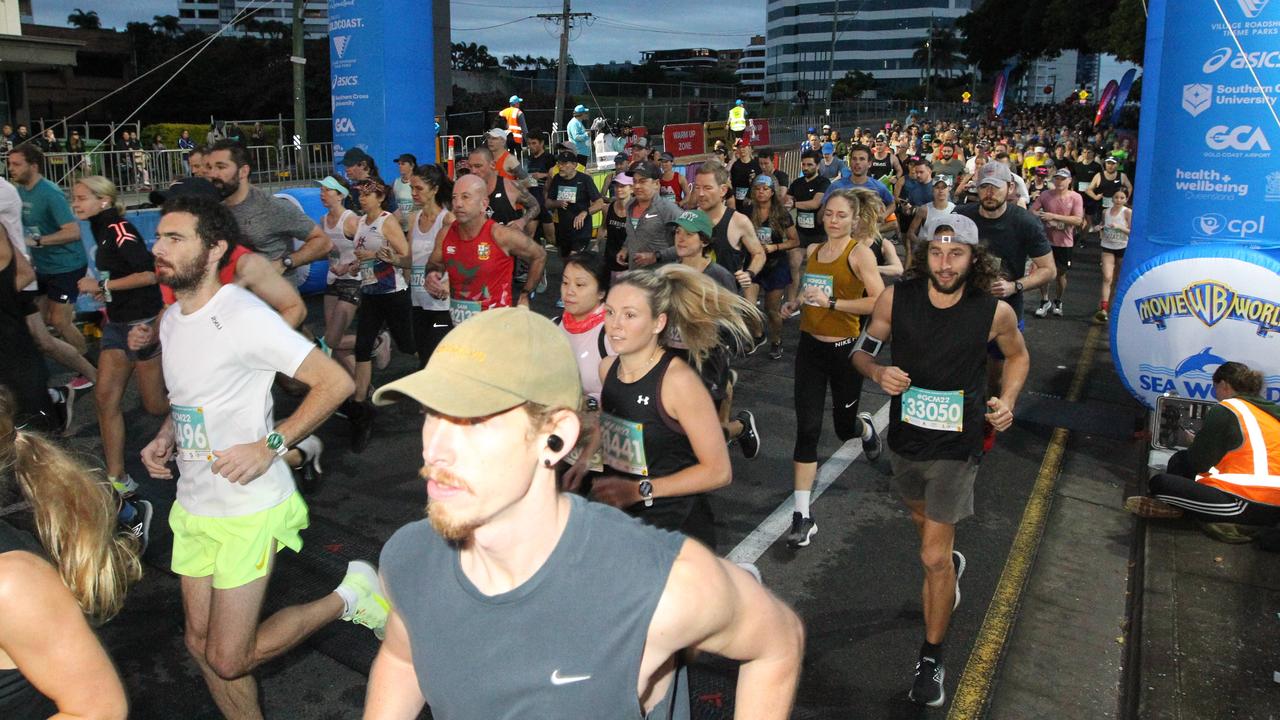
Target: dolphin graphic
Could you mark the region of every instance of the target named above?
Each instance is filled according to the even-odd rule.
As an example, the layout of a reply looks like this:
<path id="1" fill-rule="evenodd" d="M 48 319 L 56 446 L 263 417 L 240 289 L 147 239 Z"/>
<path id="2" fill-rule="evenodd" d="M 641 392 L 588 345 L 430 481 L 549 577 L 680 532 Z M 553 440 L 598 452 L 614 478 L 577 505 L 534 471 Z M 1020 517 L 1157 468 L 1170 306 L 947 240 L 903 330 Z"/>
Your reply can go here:
<path id="1" fill-rule="evenodd" d="M 1228 362 L 1226 359 L 1216 355 L 1211 352 L 1211 346 L 1207 346 L 1200 352 L 1186 358 L 1180 362 L 1175 371 L 1175 378 L 1196 370 L 1202 370 L 1211 365 L 1221 365 Z"/>

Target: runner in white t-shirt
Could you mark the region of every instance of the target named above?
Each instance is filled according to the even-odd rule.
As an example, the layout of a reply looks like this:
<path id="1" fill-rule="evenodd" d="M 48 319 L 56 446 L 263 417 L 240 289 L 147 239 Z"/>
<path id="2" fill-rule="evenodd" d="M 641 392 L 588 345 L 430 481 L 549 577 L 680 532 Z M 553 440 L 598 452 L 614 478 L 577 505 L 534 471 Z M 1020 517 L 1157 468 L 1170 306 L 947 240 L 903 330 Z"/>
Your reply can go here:
<path id="1" fill-rule="evenodd" d="M 308 526 L 308 510 L 282 457 L 292 444 L 313 430 L 353 391 L 351 377 L 248 290 L 218 281 L 219 267 L 235 246 L 241 231 L 229 209 L 211 199 L 183 196 L 166 202 L 153 250 L 158 278 L 175 292 L 178 306 L 160 327 L 164 375 L 169 392 L 172 419 L 142 451 L 142 461 L 153 478 L 172 478 L 168 463 L 175 460 L 178 468 L 177 496 L 169 517 L 174 532 L 172 570 L 181 577 L 187 644 L 221 712 L 228 717 L 260 714 L 256 682 L 250 674 L 258 664 L 281 654 L 332 620 L 347 619 L 380 631 L 388 613 L 374 566 L 360 561 L 350 563 L 346 577 L 335 591 L 310 603 L 289 608 L 258 624 L 275 554 L 283 545 L 301 551 L 300 531 Z M 296 379 L 310 388 L 294 415 L 275 423 L 270 390 L 277 371 Z"/>

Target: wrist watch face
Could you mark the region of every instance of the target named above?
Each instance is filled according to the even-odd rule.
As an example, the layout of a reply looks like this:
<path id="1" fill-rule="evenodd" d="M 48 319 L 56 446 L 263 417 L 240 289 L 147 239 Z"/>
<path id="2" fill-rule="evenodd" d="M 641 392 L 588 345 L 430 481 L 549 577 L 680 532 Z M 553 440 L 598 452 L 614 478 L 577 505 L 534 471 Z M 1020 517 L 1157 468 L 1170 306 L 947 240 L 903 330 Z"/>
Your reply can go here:
<path id="1" fill-rule="evenodd" d="M 278 451 L 284 444 L 284 436 L 277 432 L 270 432 L 266 438 L 266 443 L 268 448 L 274 451 Z"/>
<path id="2" fill-rule="evenodd" d="M 639 490 L 642 497 L 650 497 L 652 494 L 652 483 L 648 480 L 644 480 L 639 483 Z"/>

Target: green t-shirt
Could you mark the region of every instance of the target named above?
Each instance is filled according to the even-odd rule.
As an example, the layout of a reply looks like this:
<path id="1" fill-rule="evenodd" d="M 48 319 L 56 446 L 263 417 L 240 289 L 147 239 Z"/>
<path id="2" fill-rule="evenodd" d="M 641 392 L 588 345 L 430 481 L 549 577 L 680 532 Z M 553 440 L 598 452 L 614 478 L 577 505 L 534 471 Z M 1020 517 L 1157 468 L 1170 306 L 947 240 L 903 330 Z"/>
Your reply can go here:
<path id="1" fill-rule="evenodd" d="M 31 190 L 17 184 L 18 193 L 22 201 L 22 216 L 25 234 L 36 232 L 43 236 L 58 232 L 64 224 L 77 222 L 63 192 L 52 181 L 42 178 Z M 38 274 L 47 275 L 83 270 L 87 265 L 87 255 L 83 242 L 78 240 L 65 244 L 31 248 L 33 263 Z"/>

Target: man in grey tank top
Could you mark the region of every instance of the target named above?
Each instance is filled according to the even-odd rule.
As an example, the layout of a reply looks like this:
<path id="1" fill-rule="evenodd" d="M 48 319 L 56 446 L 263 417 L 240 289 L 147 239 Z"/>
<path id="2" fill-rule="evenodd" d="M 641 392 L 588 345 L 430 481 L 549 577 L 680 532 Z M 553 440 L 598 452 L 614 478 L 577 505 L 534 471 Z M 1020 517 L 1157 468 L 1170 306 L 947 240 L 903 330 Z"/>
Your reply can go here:
<path id="1" fill-rule="evenodd" d="M 740 718 L 781 719 L 790 715 L 802 658 L 804 632 L 797 616 L 744 571 L 683 536 L 641 525 L 614 508 L 558 492 L 555 467 L 579 442 L 581 390 L 576 360 L 563 333 L 548 320 L 522 307 L 483 312 L 448 333 L 424 369 L 379 389 L 373 401 L 385 404 L 405 395 L 428 408 L 422 438 L 429 517 L 401 528 L 383 548 L 381 577 L 393 606 L 384 641 L 370 673 L 365 719 L 416 718 L 426 703 L 438 720 L 525 718 L 689 718 L 689 690 L 678 652 L 689 647 L 741 661 L 736 700 Z"/>

